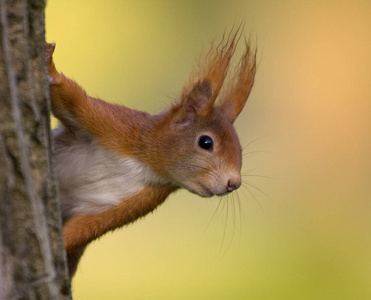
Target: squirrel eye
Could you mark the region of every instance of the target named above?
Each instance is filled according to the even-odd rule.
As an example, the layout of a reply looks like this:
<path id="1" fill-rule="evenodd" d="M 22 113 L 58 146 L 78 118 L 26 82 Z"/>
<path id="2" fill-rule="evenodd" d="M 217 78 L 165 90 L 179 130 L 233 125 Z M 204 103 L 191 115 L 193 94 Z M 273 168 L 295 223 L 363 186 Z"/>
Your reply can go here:
<path id="1" fill-rule="evenodd" d="M 198 143 L 199 147 L 203 149 L 208 151 L 212 151 L 213 149 L 213 141 L 211 137 L 204 135 L 199 138 Z"/>

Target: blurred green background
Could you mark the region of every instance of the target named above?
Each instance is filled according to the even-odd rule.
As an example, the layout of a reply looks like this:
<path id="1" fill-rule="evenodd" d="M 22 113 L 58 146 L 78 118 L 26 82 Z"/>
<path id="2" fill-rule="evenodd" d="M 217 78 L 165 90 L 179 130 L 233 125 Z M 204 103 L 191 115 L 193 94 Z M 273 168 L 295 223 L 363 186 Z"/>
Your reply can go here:
<path id="1" fill-rule="evenodd" d="M 47 41 L 57 42 L 55 57 L 57 68 L 83 86 L 90 95 L 138 109 L 156 113 L 166 108 L 180 93 L 192 70 L 196 57 L 214 39 L 219 40 L 224 30 L 244 20 L 246 33 L 258 48 L 259 67 L 254 88 L 249 101 L 236 123 L 242 145 L 246 145 L 243 174 L 268 176 L 244 176 L 244 186 L 237 193 L 239 197 L 202 199 L 185 191 L 174 194 L 152 214 L 91 244 L 83 258 L 73 284 L 74 299 L 371 299 L 371 71 L 371 1 L 176 1 L 96 1 L 48 0 L 46 14 Z M 241 44 L 235 58 L 244 50 Z"/>

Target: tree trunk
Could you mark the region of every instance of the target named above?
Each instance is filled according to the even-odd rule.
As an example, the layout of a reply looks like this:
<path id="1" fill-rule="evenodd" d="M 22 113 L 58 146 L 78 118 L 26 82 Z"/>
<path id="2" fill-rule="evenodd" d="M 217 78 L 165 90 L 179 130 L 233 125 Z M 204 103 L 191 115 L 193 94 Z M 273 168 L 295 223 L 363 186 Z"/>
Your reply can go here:
<path id="1" fill-rule="evenodd" d="M 68 299 L 70 292 L 61 226 L 61 221 L 51 151 L 49 92 L 45 54 L 45 30 L 44 15 L 45 1 L 29 0 L 0 0 L 0 181 L 0 299 Z"/>

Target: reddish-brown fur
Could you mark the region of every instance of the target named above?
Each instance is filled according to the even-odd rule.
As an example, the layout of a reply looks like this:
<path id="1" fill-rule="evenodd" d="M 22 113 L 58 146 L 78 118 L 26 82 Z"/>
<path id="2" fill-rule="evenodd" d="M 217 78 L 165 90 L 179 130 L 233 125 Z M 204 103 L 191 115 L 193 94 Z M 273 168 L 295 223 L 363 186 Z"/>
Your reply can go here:
<path id="1" fill-rule="evenodd" d="M 170 185 L 158 185 L 156 186 L 148 186 L 138 194 L 126 199 L 116 206 L 109 209 L 103 213 L 92 215 L 79 215 L 75 216 L 65 223 L 63 229 L 64 238 L 66 250 L 69 253 L 88 244 L 92 241 L 109 231 L 110 231 L 134 221 L 140 217 L 153 210 L 166 199 L 171 192 L 176 189 Z"/>
<path id="2" fill-rule="evenodd" d="M 169 194 L 176 189 L 170 185 L 158 186 L 148 186 L 139 193 L 123 201 L 118 205 L 102 213 L 93 215 L 76 215 L 64 224 L 63 231 L 65 245 L 68 258 L 69 270 L 71 277 L 76 271 L 79 260 L 85 249 L 86 245 L 108 232 L 134 221 L 152 211 L 167 198 Z"/>
<path id="3" fill-rule="evenodd" d="M 179 131 L 178 125 L 197 115 L 196 127 L 208 126 L 210 130 L 219 132 L 223 137 L 223 141 L 217 139 L 217 143 L 227 142 L 231 145 L 223 154 L 225 164 L 235 165 L 236 169 L 241 163 L 241 157 L 235 154 L 240 152 L 237 136 L 232 128 L 232 124 L 242 109 L 252 88 L 255 72 L 255 53 L 251 52 L 250 47 L 246 44 L 246 51 L 237 67 L 233 82 L 222 97 L 218 106 L 213 105 L 224 82 L 240 34 L 238 29 L 234 34 L 230 34 L 226 42 L 222 41 L 215 49 L 211 48 L 205 59 L 200 64 L 196 73 L 183 89 L 180 101 L 163 114 L 156 116 L 152 116 L 144 112 L 136 111 L 123 106 L 113 105 L 88 96 L 79 85 L 56 70 L 52 58 L 55 44 L 46 44 L 47 52 L 49 59 L 49 69 L 51 102 L 53 114 L 72 132 L 74 129 L 68 116 L 72 114 L 79 124 L 95 138 L 99 144 L 117 154 L 138 159 L 148 166 L 162 177 L 170 179 L 177 184 L 161 184 L 149 186 L 119 204 L 99 214 L 91 215 L 76 215 L 65 221 L 63 229 L 64 239 L 69 261 L 70 275 L 74 274 L 80 257 L 89 243 L 109 231 L 127 224 L 143 216 L 154 209 L 166 199 L 169 194 L 181 186 L 181 180 L 173 177 L 173 170 L 180 167 L 174 162 L 174 157 L 187 157 L 187 140 L 181 141 L 185 143 L 185 148 L 178 153 L 172 153 L 171 141 L 177 138 Z M 186 137 L 195 134 L 182 129 Z M 207 176 L 201 172 L 198 176 Z M 146 148 L 152 151 L 142 151 Z"/>

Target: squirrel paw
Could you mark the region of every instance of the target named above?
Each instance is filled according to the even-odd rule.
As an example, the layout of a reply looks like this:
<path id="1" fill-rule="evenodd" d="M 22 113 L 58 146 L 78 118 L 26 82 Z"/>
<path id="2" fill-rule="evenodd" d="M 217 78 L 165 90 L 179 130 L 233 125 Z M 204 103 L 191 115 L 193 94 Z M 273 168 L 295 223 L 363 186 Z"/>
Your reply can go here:
<path id="1" fill-rule="evenodd" d="M 52 56 L 54 52 L 56 44 L 54 43 L 46 43 L 45 47 L 46 49 L 46 56 L 49 63 L 52 59 Z"/>
<path id="2" fill-rule="evenodd" d="M 49 84 L 51 85 L 57 83 L 57 79 L 61 76 L 60 75 L 56 69 L 53 60 L 53 52 L 54 54 L 56 44 L 54 43 L 46 43 L 45 45 L 47 62 L 49 71 L 48 78 Z"/>

